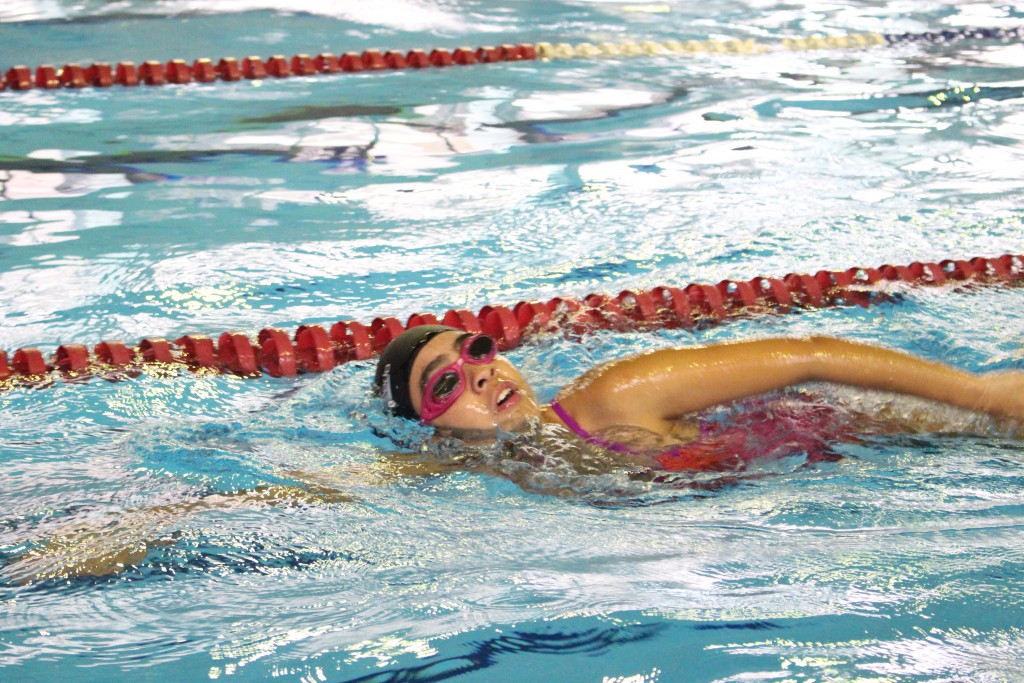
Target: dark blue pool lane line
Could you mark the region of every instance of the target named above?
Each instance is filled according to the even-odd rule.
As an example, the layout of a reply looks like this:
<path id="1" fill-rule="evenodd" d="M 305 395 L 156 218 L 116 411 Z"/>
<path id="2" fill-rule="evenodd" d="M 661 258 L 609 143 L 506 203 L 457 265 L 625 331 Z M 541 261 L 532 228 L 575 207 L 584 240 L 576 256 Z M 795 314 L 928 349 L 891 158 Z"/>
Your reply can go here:
<path id="1" fill-rule="evenodd" d="M 122 86 L 155 85 L 225 82 L 365 71 L 439 68 L 490 63 L 581 58 L 652 56 L 682 56 L 703 53 L 758 54 L 777 50 L 798 51 L 808 50 L 861 49 L 877 45 L 894 45 L 904 43 L 947 43 L 965 40 L 1015 40 L 1024 36 L 1024 27 L 995 27 L 893 34 L 872 33 L 786 38 L 777 43 L 758 43 L 753 39 L 716 41 L 676 40 L 654 41 L 650 40 L 577 44 L 540 42 L 509 44 L 471 48 L 466 47 L 383 51 L 374 49 L 337 55 L 327 52 L 316 55 L 300 54 L 289 57 L 274 54 L 265 60 L 260 56 L 226 57 L 215 62 L 207 57 L 193 60 L 173 59 L 168 61 L 144 60 L 137 66 L 133 61 L 99 62 L 88 65 L 70 63 L 58 68 L 53 64 L 43 64 L 34 68 L 18 64 L 0 70 L 0 90 L 24 91 L 37 88 L 50 89 Z"/>
<path id="2" fill-rule="evenodd" d="M 245 377 L 257 377 L 264 373 L 277 377 L 324 372 L 348 361 L 371 359 L 405 329 L 426 324 L 441 324 L 493 337 L 502 351 L 514 348 L 528 338 L 540 334 L 563 334 L 575 339 L 597 330 L 627 331 L 705 327 L 753 314 L 780 313 L 803 309 L 854 305 L 867 306 L 892 300 L 883 285 L 896 282 L 917 285 L 1016 283 L 1024 279 L 1024 256 L 1007 254 L 998 257 L 911 263 L 905 266 L 883 265 L 877 268 L 852 267 L 842 271 L 819 271 L 813 275 L 790 273 L 781 278 L 755 277 L 747 281 L 724 280 L 714 285 L 695 283 L 681 287 L 660 286 L 647 290 L 623 290 L 616 295 L 593 293 L 582 298 L 558 296 L 548 301 L 522 301 L 511 307 L 485 305 L 478 313 L 456 308 L 440 314 L 415 313 L 404 324 L 396 317 L 378 317 L 368 324 L 350 320 L 338 321 L 328 329 L 318 324 L 303 324 L 292 334 L 277 328 L 263 328 L 255 340 L 242 331 L 223 332 L 216 340 L 203 334 L 187 334 L 172 342 L 160 337 L 146 337 L 132 348 L 119 340 L 101 341 L 91 349 L 81 344 L 61 344 L 49 361 L 38 347 L 19 347 L 10 358 L 0 350 L 0 390 L 19 386 L 46 387 L 61 379 L 75 384 L 97 377 L 113 381 L 135 377 L 147 371 L 164 374 L 186 368 L 205 374 L 230 373 Z"/>

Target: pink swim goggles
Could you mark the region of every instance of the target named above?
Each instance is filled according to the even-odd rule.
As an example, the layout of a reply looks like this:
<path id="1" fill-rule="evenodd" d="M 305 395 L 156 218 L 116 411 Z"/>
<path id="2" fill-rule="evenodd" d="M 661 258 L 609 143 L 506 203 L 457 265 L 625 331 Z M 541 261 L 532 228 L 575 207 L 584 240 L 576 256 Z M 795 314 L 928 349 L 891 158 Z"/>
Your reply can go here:
<path id="1" fill-rule="evenodd" d="M 466 381 L 461 368 L 465 363 L 476 364 L 488 364 L 497 356 L 497 347 L 493 338 L 480 334 L 476 334 L 466 338 L 462 344 L 459 358 L 452 363 L 436 371 L 429 379 L 424 387 L 422 397 L 420 415 L 421 422 L 426 424 L 439 417 L 453 405 L 466 388 Z"/>

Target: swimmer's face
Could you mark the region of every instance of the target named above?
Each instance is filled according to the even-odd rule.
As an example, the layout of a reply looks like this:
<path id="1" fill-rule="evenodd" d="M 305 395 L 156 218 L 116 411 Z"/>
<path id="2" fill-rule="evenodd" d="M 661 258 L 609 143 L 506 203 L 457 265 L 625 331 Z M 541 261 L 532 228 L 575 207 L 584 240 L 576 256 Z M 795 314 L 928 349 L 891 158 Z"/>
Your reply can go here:
<path id="1" fill-rule="evenodd" d="M 463 374 L 464 389 L 452 405 L 443 413 L 429 423 L 441 432 L 470 440 L 493 439 L 498 428 L 512 432 L 526 431 L 531 420 L 540 417 L 541 411 L 533 394 L 526 382 L 512 364 L 499 355 L 491 361 L 486 363 L 463 363 L 459 371 Z M 421 413 L 424 391 L 432 375 L 459 359 L 464 340 L 471 335 L 456 331 L 440 333 L 429 341 L 417 355 L 410 374 L 410 397 L 417 414 Z"/>

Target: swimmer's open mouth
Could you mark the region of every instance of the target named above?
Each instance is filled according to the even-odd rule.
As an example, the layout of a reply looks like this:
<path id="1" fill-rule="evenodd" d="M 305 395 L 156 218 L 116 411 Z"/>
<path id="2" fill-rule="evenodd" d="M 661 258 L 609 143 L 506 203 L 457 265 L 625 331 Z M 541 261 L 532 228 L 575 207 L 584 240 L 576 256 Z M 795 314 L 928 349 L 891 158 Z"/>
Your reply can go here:
<path id="1" fill-rule="evenodd" d="M 519 396 L 519 392 L 512 386 L 505 386 L 497 393 L 496 407 L 498 411 L 505 410 L 515 403 Z"/>

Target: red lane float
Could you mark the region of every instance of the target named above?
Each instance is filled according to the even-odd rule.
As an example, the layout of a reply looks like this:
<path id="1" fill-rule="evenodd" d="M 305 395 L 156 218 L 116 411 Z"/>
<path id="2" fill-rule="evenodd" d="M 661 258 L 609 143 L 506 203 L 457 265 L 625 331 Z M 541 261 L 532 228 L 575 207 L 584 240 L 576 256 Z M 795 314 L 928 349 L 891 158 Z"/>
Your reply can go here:
<path id="1" fill-rule="evenodd" d="M 547 304 L 540 302 L 519 302 L 514 306 L 513 311 L 520 328 L 524 333 L 533 334 L 547 330 L 552 318 L 552 313 L 551 309 Z"/>
<path id="2" fill-rule="evenodd" d="M 210 83 L 215 81 L 217 77 L 217 71 L 211 60 L 206 58 L 202 58 L 194 61 L 192 68 L 192 76 L 195 81 L 201 83 Z"/>
<path id="3" fill-rule="evenodd" d="M 120 62 L 117 66 L 115 74 L 115 82 L 125 87 L 130 87 L 137 86 L 139 81 L 138 77 L 138 73 L 133 62 Z"/>
<path id="4" fill-rule="evenodd" d="M 72 373 L 76 373 L 88 371 L 90 365 L 89 354 L 88 350 L 85 346 L 77 344 L 68 344 L 59 346 L 55 355 L 54 366 L 62 371 Z"/>
<path id="5" fill-rule="evenodd" d="M 225 332 L 220 335 L 218 342 L 218 356 L 225 370 L 232 373 L 243 376 L 258 376 L 259 372 L 256 351 L 251 342 L 245 334 L 240 332 Z"/>
<path id="6" fill-rule="evenodd" d="M 268 75 L 278 78 L 285 78 L 292 76 L 292 70 L 288 59 L 281 55 L 276 55 L 269 58 L 266 66 Z"/>
<path id="7" fill-rule="evenodd" d="M 432 314 L 426 313 L 421 314 L 414 314 L 409 317 L 405 328 L 410 328 L 422 325 L 434 325 L 439 324 L 437 317 Z"/>
<path id="8" fill-rule="evenodd" d="M 377 50 L 367 50 L 362 53 L 360 59 L 365 69 L 374 71 L 386 69 L 387 65 L 381 52 Z"/>
<path id="9" fill-rule="evenodd" d="M 15 373 L 24 376 L 39 376 L 47 373 L 50 369 L 46 363 L 39 349 L 34 347 L 25 347 L 17 350 L 12 359 L 12 363 Z"/>
<path id="10" fill-rule="evenodd" d="M 362 56 L 357 53 L 352 52 L 348 52 L 342 55 L 338 62 L 334 71 L 340 70 L 344 72 L 351 73 L 360 72 L 366 69 Z"/>
<path id="11" fill-rule="evenodd" d="M 36 69 L 35 85 L 40 88 L 47 89 L 54 89 L 60 87 L 61 83 L 57 73 L 56 68 L 50 65 L 41 65 Z"/>
<path id="12" fill-rule="evenodd" d="M 635 323 L 645 323 L 651 325 L 656 325 L 658 318 L 658 307 L 652 292 L 624 290 L 618 294 L 616 298 L 625 314 Z"/>
<path id="13" fill-rule="evenodd" d="M 500 351 L 504 351 L 514 348 L 519 345 L 522 337 L 521 328 L 516 317 L 511 310 L 504 306 L 497 306 L 492 308 L 481 319 L 481 328 L 484 333 L 494 338 Z"/>
<path id="14" fill-rule="evenodd" d="M 464 330 L 473 333 L 478 333 L 482 332 L 482 326 L 479 319 L 469 311 L 464 309 L 454 309 L 446 312 L 441 320 L 441 324 Z"/>
<path id="15" fill-rule="evenodd" d="M 212 339 L 204 335 L 186 335 L 177 339 L 175 343 L 181 351 L 182 360 L 190 366 L 200 368 L 220 368 L 219 359 Z"/>
<path id="16" fill-rule="evenodd" d="M 262 59 L 257 56 L 250 56 L 243 59 L 241 65 L 241 73 L 246 79 L 253 80 L 261 80 L 266 78 L 267 74 L 267 69 Z"/>
<path id="17" fill-rule="evenodd" d="M 370 332 L 372 340 L 372 349 L 375 354 L 379 353 L 396 337 L 406 330 L 399 320 L 393 317 L 380 318 L 378 317 L 371 322 L 370 328 Z"/>
<path id="18" fill-rule="evenodd" d="M 374 354 L 370 330 L 367 326 L 355 321 L 340 321 L 331 327 L 330 336 L 336 347 L 335 357 L 337 363 L 343 363 L 354 360 L 365 360 L 371 358 Z"/>
<path id="19" fill-rule="evenodd" d="M 291 70 L 295 75 L 301 76 L 314 75 L 318 72 L 314 61 L 309 55 L 303 54 L 292 56 L 290 64 Z"/>
<path id="20" fill-rule="evenodd" d="M 295 336 L 296 352 L 299 368 L 303 372 L 325 372 L 333 368 L 336 363 L 334 347 L 328 334 L 321 326 L 313 325 L 302 325 L 297 330 Z"/>
<path id="21" fill-rule="evenodd" d="M 166 339 L 158 337 L 144 338 L 140 343 L 138 348 L 144 362 L 149 363 L 164 363 L 168 364 L 176 362 L 172 352 L 170 344 Z"/>
<path id="22" fill-rule="evenodd" d="M 216 339 L 197 334 L 183 335 L 172 343 L 161 337 L 144 337 L 134 349 L 117 340 L 99 341 L 91 351 L 82 344 L 59 345 L 50 363 L 37 347 L 20 347 L 10 356 L 0 349 L 0 381 L 17 380 L 37 384 L 54 370 L 69 378 L 92 374 L 111 378 L 109 368 L 131 368 L 130 376 L 151 363 L 254 377 L 264 372 L 273 377 L 291 377 L 303 373 L 325 372 L 341 363 L 372 358 L 405 329 L 427 324 L 443 324 L 474 333 L 485 333 L 493 337 L 502 351 L 511 350 L 533 335 L 558 331 L 577 337 L 597 330 L 687 329 L 716 324 L 730 318 L 765 312 L 788 312 L 796 308 L 870 304 L 888 299 L 883 289 L 888 282 L 921 285 L 1006 283 L 1024 280 L 1024 257 L 1009 254 L 998 257 L 880 266 L 876 268 L 853 267 L 840 271 L 818 270 L 814 275 L 790 273 L 781 278 L 755 277 L 747 281 L 724 280 L 714 285 L 695 283 L 681 287 L 661 286 L 646 290 L 622 290 L 616 295 L 593 293 L 580 298 L 558 296 L 546 302 L 522 301 L 512 306 L 484 305 L 477 314 L 465 309 L 451 309 L 440 315 L 421 313 L 410 315 L 404 325 L 395 317 L 376 317 L 369 325 L 350 320 L 333 323 L 329 331 L 320 325 L 301 325 L 291 338 L 286 331 L 272 327 L 261 330 L 254 342 L 243 332 L 225 332 Z M 145 72 L 151 80 L 155 72 L 151 67 Z M 272 68 L 284 73 L 280 62 Z"/>
<path id="23" fill-rule="evenodd" d="M 287 333 L 279 329 L 273 328 L 264 328 L 258 335 L 259 346 L 258 353 L 260 364 L 273 377 L 289 376 L 295 376 L 299 370 L 295 348 Z"/>
<path id="24" fill-rule="evenodd" d="M 683 289 L 684 295 L 689 299 L 692 309 L 697 311 L 704 316 L 716 321 L 725 319 L 728 314 L 725 307 L 725 303 L 720 290 L 714 286 L 702 284 L 690 284 Z"/>
<path id="25" fill-rule="evenodd" d="M 124 344 L 123 342 L 110 340 L 98 343 L 94 348 L 94 354 L 100 363 L 116 367 L 121 367 L 126 366 L 131 363 L 133 359 L 133 355 Z"/>
<path id="26" fill-rule="evenodd" d="M 226 82 L 232 82 L 241 80 L 242 76 L 241 69 L 236 59 L 232 58 L 222 58 L 217 64 L 215 68 L 215 72 L 220 79 Z"/>
<path id="27" fill-rule="evenodd" d="M 163 85 L 167 82 L 162 63 L 155 61 L 145 61 L 138 69 L 138 79 L 145 84 L 150 86 Z"/>
<path id="28" fill-rule="evenodd" d="M 32 72 L 28 67 L 19 65 L 13 67 L 8 70 L 5 76 L 5 85 L 13 90 L 27 90 L 32 88 Z"/>

